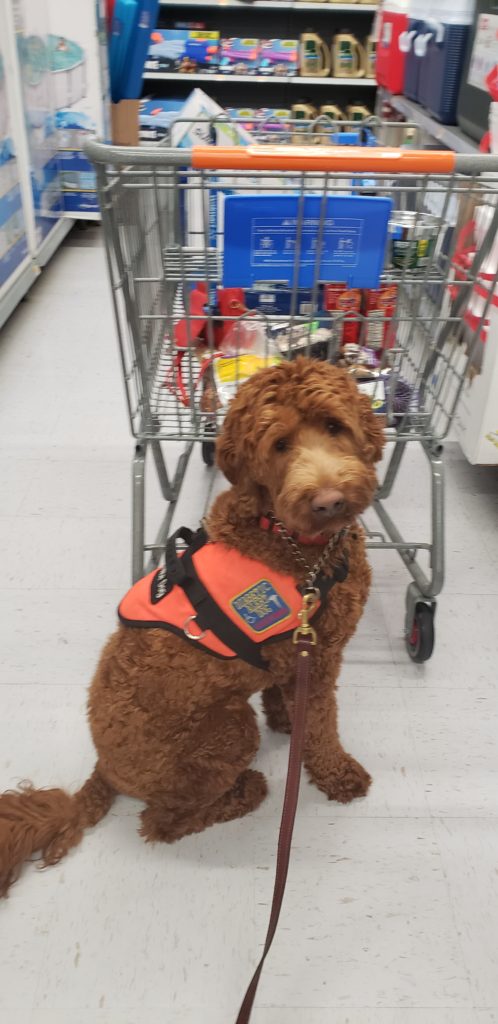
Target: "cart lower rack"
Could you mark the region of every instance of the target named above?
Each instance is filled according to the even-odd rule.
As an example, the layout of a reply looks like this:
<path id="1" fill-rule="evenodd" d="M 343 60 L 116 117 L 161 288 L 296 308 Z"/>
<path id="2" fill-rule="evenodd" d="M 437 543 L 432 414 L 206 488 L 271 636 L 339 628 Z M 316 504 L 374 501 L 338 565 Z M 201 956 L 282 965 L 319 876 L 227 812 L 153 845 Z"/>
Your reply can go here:
<path id="1" fill-rule="evenodd" d="M 498 294 L 498 161 L 494 158 L 379 146 L 389 126 L 374 123 L 368 146 L 339 145 L 198 147 L 190 150 L 154 145 L 132 150 L 89 142 L 86 151 L 95 164 L 131 429 L 136 442 L 133 463 L 133 579 L 159 563 L 194 442 L 201 442 L 206 464 L 214 462 L 214 442 L 228 403 L 241 381 L 257 366 L 302 353 L 346 366 L 385 421 L 390 446 L 386 469 L 374 502 L 380 529 L 368 532 L 370 548 L 397 550 L 411 577 L 406 596 L 405 638 L 410 657 L 424 662 L 433 650 L 435 600 L 444 583 L 444 490 L 442 449 L 469 369 L 479 357 Z M 431 540 L 427 543 L 404 539 L 388 510 L 388 502 L 408 444 L 419 444 L 427 459 L 431 485 Z M 151 453 L 165 503 L 165 514 L 153 544 L 145 541 L 145 463 Z M 176 441 L 184 444 L 173 471 L 167 468 L 163 443 Z M 420 553 L 428 553 L 429 572 L 421 568 Z"/>

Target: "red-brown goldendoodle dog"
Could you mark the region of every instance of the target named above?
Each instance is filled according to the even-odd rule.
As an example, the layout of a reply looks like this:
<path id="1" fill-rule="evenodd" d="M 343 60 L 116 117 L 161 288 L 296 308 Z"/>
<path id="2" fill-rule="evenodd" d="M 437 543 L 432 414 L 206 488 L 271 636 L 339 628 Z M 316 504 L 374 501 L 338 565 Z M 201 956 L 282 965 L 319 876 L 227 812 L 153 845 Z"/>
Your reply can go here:
<path id="1" fill-rule="evenodd" d="M 109 809 L 117 792 L 141 799 L 146 806 L 141 815 L 141 834 L 148 840 L 171 841 L 255 810 L 268 790 L 263 774 L 250 768 L 260 743 L 255 713 L 248 700 L 260 690 L 270 728 L 289 733 L 292 720 L 295 652 L 290 635 L 261 645 L 262 669 L 239 657 L 219 658 L 165 628 L 140 628 L 121 624 L 105 646 L 90 690 L 89 720 L 98 760 L 92 776 L 73 797 L 60 789 L 36 790 L 27 786 L 0 796 L 0 894 L 5 894 L 26 861 L 39 852 L 44 864 L 53 864 L 80 841 L 84 829 L 97 823 Z M 315 623 L 318 637 L 313 663 L 305 744 L 305 766 L 313 783 L 331 799 L 346 802 L 366 794 L 371 777 L 341 746 L 337 728 L 336 685 L 344 646 L 354 632 L 368 594 L 370 577 L 361 529 L 354 526 L 355 518 L 370 503 L 376 486 L 374 465 L 381 455 L 384 433 L 367 400 L 345 372 L 320 362 L 300 359 L 261 371 L 242 386 L 231 405 L 217 447 L 218 464 L 233 486 L 215 501 L 206 525 L 209 539 L 259 562 L 269 569 L 291 577 L 292 586 L 304 583 L 307 565 L 324 562 L 322 575 L 330 578 L 347 557 L 349 574 L 331 589 Z"/>

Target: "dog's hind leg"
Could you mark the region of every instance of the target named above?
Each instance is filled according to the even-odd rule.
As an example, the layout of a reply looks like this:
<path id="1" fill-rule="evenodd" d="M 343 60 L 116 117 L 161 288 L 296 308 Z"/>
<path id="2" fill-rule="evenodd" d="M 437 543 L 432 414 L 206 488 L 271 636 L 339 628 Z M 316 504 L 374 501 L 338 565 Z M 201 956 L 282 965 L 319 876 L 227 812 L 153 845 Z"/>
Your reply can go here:
<path id="1" fill-rule="evenodd" d="M 259 734 L 253 709 L 244 701 L 234 701 L 229 705 L 214 704 L 190 732 L 187 741 L 178 756 L 174 781 L 170 778 L 164 788 L 159 788 L 147 798 L 147 808 L 142 814 L 141 834 L 148 840 L 172 842 L 186 835 L 203 831 L 209 825 L 243 816 L 258 807 L 267 793 L 266 780 L 260 772 L 248 770 L 259 746 Z"/>
<path id="2" fill-rule="evenodd" d="M 262 691 L 262 702 L 268 725 L 273 731 L 286 734 L 290 734 L 291 730 L 291 721 L 284 700 L 281 688 L 276 684 Z"/>
<path id="3" fill-rule="evenodd" d="M 156 801 L 152 801 L 141 815 L 142 825 L 139 833 L 148 841 L 159 841 L 171 843 L 187 835 L 200 832 L 213 824 L 225 822 L 241 817 L 254 810 L 260 805 L 267 793 L 267 784 L 264 776 L 261 772 L 248 769 L 241 773 L 232 789 L 226 792 L 209 806 L 204 808 L 197 807 L 181 812 L 165 806 L 159 795 Z"/>

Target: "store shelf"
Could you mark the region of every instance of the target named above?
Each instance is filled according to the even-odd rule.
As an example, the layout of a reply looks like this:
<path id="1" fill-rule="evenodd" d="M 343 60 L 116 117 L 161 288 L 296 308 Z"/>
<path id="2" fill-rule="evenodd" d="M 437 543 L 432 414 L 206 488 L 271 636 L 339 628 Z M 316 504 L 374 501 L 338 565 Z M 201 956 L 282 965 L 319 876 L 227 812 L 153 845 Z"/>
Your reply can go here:
<path id="1" fill-rule="evenodd" d="M 458 153 L 465 154 L 473 154 L 479 152 L 479 146 L 456 126 L 444 125 L 433 118 L 418 104 L 400 95 L 392 95 L 385 90 L 379 89 L 379 99 L 386 99 L 401 115 L 414 122 L 432 138 L 446 147 Z"/>
<path id="2" fill-rule="evenodd" d="M 307 85 L 325 85 L 376 88 L 376 83 L 374 79 L 344 77 L 346 78 L 298 76 L 291 77 L 279 76 L 243 75 L 230 75 L 203 73 L 182 74 L 177 72 L 145 71 L 143 77 L 145 81 L 152 80 L 195 82 L 223 82 L 229 84 L 234 82 L 245 83 L 254 83 L 270 85 L 274 84 Z"/>
<path id="3" fill-rule="evenodd" d="M 296 10 L 324 12 L 372 13 L 377 12 L 378 4 L 343 3 L 299 2 L 299 1 L 287 3 L 283 0 L 236 0 L 160 0 L 162 6 L 176 8 L 194 7 L 199 8 L 242 8 L 246 10 L 259 9 L 273 9 Z"/>
<path id="4" fill-rule="evenodd" d="M 32 258 L 28 255 L 11 276 L 0 288 L 0 330 L 19 303 L 29 290 L 39 274 L 39 270 L 34 264 Z"/>
<path id="5" fill-rule="evenodd" d="M 74 225 L 75 221 L 71 216 L 63 216 L 54 223 L 54 227 L 44 239 L 38 248 L 35 257 L 36 262 L 39 267 L 44 267 L 49 261 L 53 255 Z"/>

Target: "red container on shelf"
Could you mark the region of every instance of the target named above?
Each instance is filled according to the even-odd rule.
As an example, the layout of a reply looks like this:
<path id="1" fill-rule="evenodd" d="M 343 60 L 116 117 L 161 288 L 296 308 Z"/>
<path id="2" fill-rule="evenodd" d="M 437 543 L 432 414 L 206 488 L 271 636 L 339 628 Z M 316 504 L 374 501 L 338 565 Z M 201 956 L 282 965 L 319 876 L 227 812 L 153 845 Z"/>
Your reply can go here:
<path id="1" fill-rule="evenodd" d="M 386 0 L 378 13 L 377 30 L 376 72 L 376 82 L 394 94 L 402 93 L 403 89 L 405 62 L 405 53 L 400 49 L 399 42 L 400 36 L 408 30 L 410 0 Z"/>

